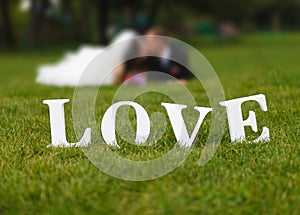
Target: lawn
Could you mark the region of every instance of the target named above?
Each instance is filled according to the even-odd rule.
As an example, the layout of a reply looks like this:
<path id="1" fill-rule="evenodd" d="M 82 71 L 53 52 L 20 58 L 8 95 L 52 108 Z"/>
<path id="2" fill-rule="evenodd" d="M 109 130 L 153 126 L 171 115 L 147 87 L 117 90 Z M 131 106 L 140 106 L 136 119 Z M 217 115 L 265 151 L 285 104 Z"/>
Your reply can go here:
<path id="1" fill-rule="evenodd" d="M 197 139 L 191 154 L 182 165 L 172 172 L 158 179 L 140 182 L 124 181 L 103 173 L 88 160 L 81 148 L 59 148 L 47 147 L 50 143 L 50 132 L 48 108 L 41 102 L 45 99 L 64 98 L 73 99 L 74 88 L 68 87 L 63 88 L 39 85 L 35 83 L 36 67 L 41 63 L 55 62 L 62 56 L 63 48 L 51 48 L 39 50 L 0 52 L 0 214 L 166 214 L 300 214 L 300 63 L 300 34 L 290 33 L 273 35 L 269 34 L 250 35 L 242 37 L 240 41 L 232 42 L 219 41 L 215 43 L 204 43 L 200 40 L 195 40 L 193 45 L 202 52 L 214 68 L 222 83 L 227 100 L 261 93 L 266 95 L 268 108 L 268 112 L 262 112 L 256 104 L 243 104 L 244 114 L 252 107 L 257 113 L 258 127 L 267 126 L 270 130 L 271 141 L 267 143 L 248 144 L 244 143 L 231 144 L 227 126 L 221 144 L 214 156 L 207 165 L 200 167 L 198 163 L 205 137 L 208 132 L 209 119 L 200 130 L 201 134 Z M 127 157 L 129 153 L 136 153 L 136 157 L 146 159 L 168 150 L 172 144 L 174 137 L 171 130 L 154 150 L 150 150 L 148 154 L 131 145 L 116 152 Z M 68 139 L 72 142 L 76 140 L 72 125 L 71 102 L 65 105 L 67 132 Z M 104 90 L 106 97 L 98 98 L 100 103 L 107 104 L 107 98 L 113 97 L 116 87 L 106 87 Z M 197 91 L 196 82 L 192 81 L 187 86 L 199 100 L 205 97 L 204 91 Z M 146 100 L 139 98 L 151 107 L 151 101 L 159 102 L 159 96 L 149 95 Z M 258 136 L 247 128 L 246 132 L 249 139 Z M 99 109 L 99 115 L 104 114 L 106 105 Z"/>

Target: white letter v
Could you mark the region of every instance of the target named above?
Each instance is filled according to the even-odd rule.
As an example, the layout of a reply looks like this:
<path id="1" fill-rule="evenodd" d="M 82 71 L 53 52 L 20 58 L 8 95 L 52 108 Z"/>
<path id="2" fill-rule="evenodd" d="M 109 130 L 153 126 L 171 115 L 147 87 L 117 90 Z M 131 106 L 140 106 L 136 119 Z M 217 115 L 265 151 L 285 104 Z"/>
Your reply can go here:
<path id="1" fill-rule="evenodd" d="M 198 111 L 200 114 L 199 118 L 197 122 L 191 135 L 190 137 L 189 135 L 186 126 L 186 125 L 182 116 L 182 110 L 186 108 L 188 106 L 184 105 L 167 103 L 162 103 L 160 104 L 166 108 L 176 139 L 180 146 L 188 148 L 191 147 L 198 131 L 206 115 L 212 110 L 211 108 L 199 107 L 194 107 L 194 109 Z"/>

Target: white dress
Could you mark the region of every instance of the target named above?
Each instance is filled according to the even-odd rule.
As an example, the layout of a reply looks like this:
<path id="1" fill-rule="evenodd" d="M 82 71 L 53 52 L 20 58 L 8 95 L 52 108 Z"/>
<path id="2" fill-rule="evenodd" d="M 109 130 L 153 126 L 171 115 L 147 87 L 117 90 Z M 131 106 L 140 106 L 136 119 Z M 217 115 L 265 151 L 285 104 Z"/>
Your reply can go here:
<path id="1" fill-rule="evenodd" d="M 83 72 L 86 67 L 100 52 L 105 51 L 105 47 L 97 46 L 83 45 L 75 52 L 67 52 L 64 56 L 58 63 L 42 65 L 38 66 L 38 74 L 35 82 L 46 85 L 65 86 L 78 86 L 78 82 Z M 125 30 L 118 35 L 113 41 L 112 44 L 120 42 L 124 40 L 130 39 L 138 35 L 137 33 L 131 30 Z M 90 77 L 84 77 L 84 81 L 80 81 L 80 85 L 90 85 L 90 86 L 99 84 L 99 78 L 95 78 L 92 74 Z M 101 76 L 104 79 L 100 82 L 105 85 L 109 85 L 113 84 L 113 79 L 114 75 L 113 73 L 109 75 L 103 73 L 109 73 L 102 70 Z M 124 45 L 122 50 L 120 50 L 119 54 L 124 54 L 130 46 L 128 44 L 127 49 Z"/>

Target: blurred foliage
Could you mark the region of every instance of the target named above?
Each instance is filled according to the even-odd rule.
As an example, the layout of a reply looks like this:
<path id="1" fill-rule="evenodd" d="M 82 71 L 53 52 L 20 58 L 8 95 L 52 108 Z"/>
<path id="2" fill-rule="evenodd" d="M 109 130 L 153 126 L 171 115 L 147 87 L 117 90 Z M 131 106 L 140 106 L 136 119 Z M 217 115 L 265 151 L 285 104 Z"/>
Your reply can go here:
<path id="1" fill-rule="evenodd" d="M 38 8 L 44 7 L 44 11 L 41 8 L 38 15 L 33 6 L 27 11 L 20 11 L 20 5 L 22 0 L 0 0 L 2 2 L 6 2 L 8 6 L 1 11 L 9 11 L 10 25 L 15 46 L 33 46 L 71 43 L 75 44 L 82 43 L 100 43 L 104 40 L 102 35 L 107 35 L 108 40 L 123 28 L 130 27 L 135 28 L 141 32 L 154 25 L 158 25 L 167 26 L 170 30 L 184 35 L 191 34 L 197 34 L 201 35 L 205 34 L 218 35 L 221 23 L 231 23 L 238 29 L 245 32 L 260 30 L 270 31 L 291 30 L 299 29 L 300 25 L 300 0 L 251 0 L 247 1 L 229 0 L 209 0 L 199 1 L 195 0 L 177 1 L 166 0 L 158 1 L 153 1 L 147 0 L 143 1 L 131 0 L 124 1 L 120 0 L 89 0 L 85 1 L 81 0 L 28 0 Z M 0 14 L 0 45 L 7 45 L 7 39 L 5 36 L 8 29 L 2 14 Z M 51 2 L 59 2 L 56 6 Z M 105 25 L 101 20 L 105 19 Z M 0 7 L 4 7 L 1 2 Z"/>

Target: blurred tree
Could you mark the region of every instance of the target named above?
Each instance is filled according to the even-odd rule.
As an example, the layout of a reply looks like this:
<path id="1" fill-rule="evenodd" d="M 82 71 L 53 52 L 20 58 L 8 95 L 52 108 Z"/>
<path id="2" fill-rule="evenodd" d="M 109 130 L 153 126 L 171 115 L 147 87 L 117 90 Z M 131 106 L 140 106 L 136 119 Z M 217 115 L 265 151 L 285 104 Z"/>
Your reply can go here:
<path id="1" fill-rule="evenodd" d="M 155 25 L 157 16 L 158 16 L 159 10 L 162 5 L 161 6 L 161 1 L 157 0 L 153 0 L 152 2 L 151 0 L 151 3 L 149 11 L 149 25 L 151 26 Z"/>
<path id="2" fill-rule="evenodd" d="M 149 0 L 142 1 L 134 0 L 129 0 L 125 1 L 119 0 L 111 0 L 111 11 L 114 16 L 114 22 L 110 24 L 115 25 L 117 32 L 125 28 L 130 28 L 135 30 L 142 34 L 152 26 L 155 25 L 159 11 L 165 1 L 153 0 L 149 1 Z"/>
<path id="3" fill-rule="evenodd" d="M 43 30 L 46 28 L 47 15 L 46 13 L 50 5 L 50 4 L 49 0 L 31 0 L 30 18 L 29 35 L 29 43 L 32 45 L 36 45 L 40 43 L 41 43 Z"/>
<path id="4" fill-rule="evenodd" d="M 109 14 L 110 9 L 109 6 L 109 1 L 107 0 L 98 0 L 98 9 L 99 25 L 100 39 L 100 43 L 103 45 L 107 45 L 108 43 L 107 28 L 108 30 Z"/>
<path id="5" fill-rule="evenodd" d="M 11 21 L 10 10 L 10 6 L 8 0 L 0 0 L 0 6 L 1 16 L 3 28 L 4 40 L 6 45 L 10 46 L 14 46 L 15 44 L 15 42 L 12 30 Z"/>

